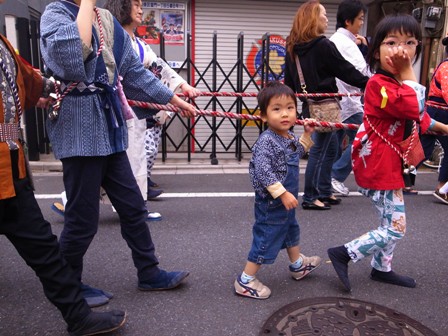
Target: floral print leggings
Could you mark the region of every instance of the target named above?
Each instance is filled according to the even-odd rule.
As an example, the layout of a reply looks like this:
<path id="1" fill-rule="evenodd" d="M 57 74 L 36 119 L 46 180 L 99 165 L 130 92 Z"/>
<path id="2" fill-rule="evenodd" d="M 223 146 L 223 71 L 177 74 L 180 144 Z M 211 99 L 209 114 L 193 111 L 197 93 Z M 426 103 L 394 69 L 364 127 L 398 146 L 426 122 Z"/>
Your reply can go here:
<path id="1" fill-rule="evenodd" d="M 147 128 L 145 135 L 145 147 L 147 163 L 147 175 L 150 179 L 152 169 L 156 160 L 157 155 L 162 131 L 162 126 L 158 125 L 155 125 L 151 128 Z"/>
<path id="2" fill-rule="evenodd" d="M 352 261 L 356 262 L 368 256 L 373 255 L 371 263 L 372 267 L 380 271 L 385 272 L 391 271 L 391 265 L 393 254 L 397 241 L 404 237 L 406 229 L 406 222 L 405 209 L 402 189 L 394 190 L 373 190 L 361 188 L 360 192 L 371 199 L 379 213 L 380 220 L 380 224 L 378 228 L 370 231 L 359 237 L 344 245 L 347 249 Z"/>

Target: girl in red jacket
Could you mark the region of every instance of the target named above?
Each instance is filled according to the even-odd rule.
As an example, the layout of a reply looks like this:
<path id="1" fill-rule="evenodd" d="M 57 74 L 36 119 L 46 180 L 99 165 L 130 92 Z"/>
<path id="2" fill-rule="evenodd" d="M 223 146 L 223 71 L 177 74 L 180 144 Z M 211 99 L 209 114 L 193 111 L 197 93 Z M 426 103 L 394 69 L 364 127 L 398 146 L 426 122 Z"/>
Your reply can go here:
<path id="1" fill-rule="evenodd" d="M 370 67 L 376 74 L 368 81 L 365 92 L 365 112 L 363 121 L 353 142 L 352 153 L 353 172 L 361 193 L 370 198 L 380 214 L 380 222 L 378 227 L 351 241 L 342 246 L 330 248 L 328 254 L 337 273 L 345 288 L 351 290 L 348 274 L 348 264 L 350 260 L 356 262 L 373 254 L 371 279 L 378 281 L 412 288 L 416 286 L 416 281 L 408 276 L 400 275 L 392 271 L 391 264 L 396 243 L 404 236 L 406 229 L 406 219 L 403 192 L 404 187 L 402 158 L 399 154 L 398 143 L 409 136 L 414 122 L 419 124 L 421 132 L 425 133 L 428 129 L 448 134 L 448 126 L 435 121 L 424 111 L 425 87 L 418 83 L 411 62 L 419 57 L 421 50 L 421 31 L 419 23 L 410 15 L 399 15 L 385 17 L 377 26 L 367 58 Z"/>

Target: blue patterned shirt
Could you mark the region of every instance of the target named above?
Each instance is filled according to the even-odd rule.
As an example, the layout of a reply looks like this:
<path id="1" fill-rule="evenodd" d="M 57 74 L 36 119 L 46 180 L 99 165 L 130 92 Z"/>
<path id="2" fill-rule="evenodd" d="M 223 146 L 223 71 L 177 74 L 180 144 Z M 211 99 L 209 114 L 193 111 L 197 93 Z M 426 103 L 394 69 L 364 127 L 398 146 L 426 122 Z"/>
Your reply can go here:
<path id="1" fill-rule="evenodd" d="M 288 132 L 291 138 L 286 138 L 279 135 L 268 128 L 263 134 L 268 136 L 260 136 L 252 148 L 252 157 L 249 166 L 249 172 L 254 191 L 263 197 L 270 195 L 266 188 L 278 182 L 282 183 L 287 173 L 287 165 L 285 160 L 284 151 L 282 147 L 276 142 L 278 141 L 281 143 L 292 152 L 297 148 L 300 157 L 303 157 L 305 150 L 303 146 L 292 132 Z"/>
<path id="2" fill-rule="evenodd" d="M 49 136 L 56 159 L 78 156 L 104 156 L 126 150 L 127 146 L 127 134 L 126 123 L 114 128 L 108 124 L 107 115 L 98 94 L 86 95 L 72 95 L 68 94 L 62 101 L 57 120 L 47 120 L 47 127 Z M 67 6 L 72 6 L 59 1 L 49 3 L 41 19 L 41 52 L 46 65 L 53 71 L 55 77 L 70 81 L 89 83 L 95 82 L 95 75 L 98 58 L 96 54 L 98 47 L 96 39 L 92 39 L 92 48 L 86 58 L 86 46 L 82 44 L 76 22 L 76 17 Z M 115 69 L 122 78 L 122 82 L 124 93 L 128 99 L 166 104 L 173 98 L 173 92 L 164 86 L 162 82 L 149 71 L 144 68 L 138 56 L 133 49 L 129 35 L 122 28 L 108 10 L 99 9 L 104 31 L 104 46 L 101 54 L 106 65 L 109 82 L 112 86 Z M 117 64 L 114 52 L 116 48 L 120 51 L 121 61 Z M 114 46 L 116 33 L 120 37 L 122 46 Z M 150 110 L 146 110 L 146 117 L 150 116 Z"/>

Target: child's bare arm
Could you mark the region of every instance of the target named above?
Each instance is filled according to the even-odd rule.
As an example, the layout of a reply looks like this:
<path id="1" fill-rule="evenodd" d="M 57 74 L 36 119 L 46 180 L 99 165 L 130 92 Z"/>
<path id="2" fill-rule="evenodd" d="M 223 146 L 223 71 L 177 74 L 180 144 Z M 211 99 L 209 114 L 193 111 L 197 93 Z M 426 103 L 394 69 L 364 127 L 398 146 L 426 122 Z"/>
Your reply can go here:
<path id="1" fill-rule="evenodd" d="M 436 121 L 431 129 L 433 131 L 443 133 L 448 135 L 448 125 L 440 122 Z"/>

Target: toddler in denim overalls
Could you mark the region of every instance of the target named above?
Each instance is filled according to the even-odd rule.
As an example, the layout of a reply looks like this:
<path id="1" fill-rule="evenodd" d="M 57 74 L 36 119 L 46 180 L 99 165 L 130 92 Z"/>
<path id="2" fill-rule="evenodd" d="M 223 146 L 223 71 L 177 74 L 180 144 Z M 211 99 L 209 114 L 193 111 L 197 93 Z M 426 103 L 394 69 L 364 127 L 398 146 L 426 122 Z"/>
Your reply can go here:
<path id="1" fill-rule="evenodd" d="M 299 169 L 299 157 L 303 156 L 312 144 L 310 133 L 314 130 L 305 124 L 305 131 L 300 140 L 290 131 L 296 120 L 296 100 L 294 92 L 288 87 L 278 82 L 271 82 L 258 94 L 258 102 L 260 107 L 262 120 L 268 123 L 269 128 L 262 133 L 253 147 L 253 156 L 251 160 L 249 170 L 252 183 L 255 190 L 255 223 L 253 229 L 253 242 L 244 271 L 237 278 L 234 284 L 235 292 L 240 295 L 258 299 L 267 299 L 271 293 L 270 289 L 254 277 L 262 264 L 272 264 L 281 249 L 286 249 L 290 260 L 289 271 L 293 278 L 297 280 L 301 279 L 319 266 L 321 262 L 321 257 L 306 257 L 300 253 L 299 241 L 300 237 L 300 228 L 295 216 L 295 209 L 298 205 Z"/>

